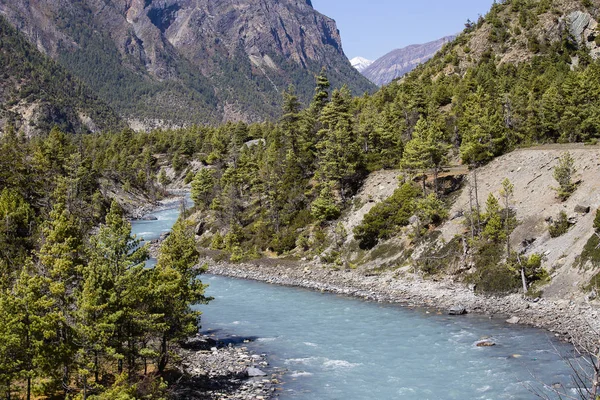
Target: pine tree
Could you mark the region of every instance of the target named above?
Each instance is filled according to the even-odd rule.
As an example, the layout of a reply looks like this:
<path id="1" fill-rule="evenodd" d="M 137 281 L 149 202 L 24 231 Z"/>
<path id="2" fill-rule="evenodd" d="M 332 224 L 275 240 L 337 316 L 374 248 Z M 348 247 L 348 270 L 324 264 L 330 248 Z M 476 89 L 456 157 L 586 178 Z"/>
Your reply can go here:
<path id="1" fill-rule="evenodd" d="M 317 174 L 323 182 L 334 181 L 339 182 L 341 199 L 345 202 L 349 194 L 351 186 L 358 179 L 364 168 L 364 161 L 360 146 L 357 140 L 357 136 L 353 130 L 351 96 L 348 88 L 345 85 L 342 89 L 334 91 L 331 102 L 323 109 L 320 119 L 323 128 L 319 132 L 320 140 L 317 146 L 319 153 L 319 167 Z"/>
<path id="2" fill-rule="evenodd" d="M 216 180 L 214 176 L 214 171 L 207 168 L 202 168 L 195 176 L 191 184 L 191 198 L 199 209 L 204 210 L 208 208 L 214 197 Z"/>
<path id="3" fill-rule="evenodd" d="M 562 201 L 565 201 L 574 192 L 576 187 L 572 180 L 573 175 L 577 172 L 573 158 L 569 152 L 565 152 L 560 157 L 557 164 L 554 169 L 553 176 L 559 185 L 557 188 L 553 188 L 557 193 L 558 198 Z"/>
<path id="4" fill-rule="evenodd" d="M 505 238 L 506 233 L 503 226 L 499 203 L 496 197 L 491 193 L 490 193 L 486 202 L 486 212 L 484 217 L 485 223 L 485 227 L 482 233 L 483 237 L 496 244 L 502 242 Z"/>
<path id="5" fill-rule="evenodd" d="M 424 196 L 426 196 L 425 189 L 425 182 L 428 169 L 433 172 L 435 192 L 438 193 L 438 176 L 444 163 L 447 161 L 447 156 L 450 146 L 445 144 L 442 130 L 435 121 L 429 121 L 422 117 L 417 123 L 413 132 L 413 138 L 405 147 L 402 162 L 403 167 L 410 171 L 417 171 L 422 174 Z"/>
<path id="6" fill-rule="evenodd" d="M 160 347 L 158 354 L 158 371 L 163 372 L 168 363 L 171 342 L 186 338 L 198 331 L 201 313 L 191 307 L 200 304 L 207 304 L 210 299 L 204 295 L 207 286 L 202 283 L 198 275 L 205 270 L 195 268 L 199 257 L 192 228 L 186 221 L 180 219 L 174 226 L 171 233 L 161 246 L 159 257 L 152 274 L 151 288 L 152 302 L 152 313 L 161 316 L 156 320 L 159 331 Z"/>
<path id="7" fill-rule="evenodd" d="M 131 235 L 131 224 L 125 220 L 117 203 L 113 201 L 105 222 L 91 239 L 90 260 L 84 272 L 84 297 L 80 299 L 84 304 L 80 305 L 91 313 L 97 313 L 92 317 L 88 316 L 101 330 L 97 336 L 109 337 L 103 349 L 103 354 L 117 361 L 119 373 L 123 372 L 125 361 L 130 372 L 134 370 L 141 348 L 140 343 L 148 328 L 153 323 L 154 317 L 148 314 L 149 271 L 144 268 L 148 255 L 146 247 L 140 247 L 140 242 Z"/>
<path id="8" fill-rule="evenodd" d="M 83 248 L 82 235 L 77 222 L 67 209 L 65 203 L 66 198 L 65 187 L 60 187 L 56 190 L 62 193 L 58 195 L 59 201 L 55 203 L 48 220 L 43 228 L 43 244 L 38 254 L 41 268 L 51 280 L 49 297 L 53 300 L 53 308 L 47 311 L 57 318 L 58 327 L 56 341 L 53 345 L 56 356 L 53 360 L 57 367 L 61 367 L 61 387 L 68 388 L 72 362 L 76 349 L 74 327 L 74 314 L 77 291 L 80 284 L 83 265 Z"/>

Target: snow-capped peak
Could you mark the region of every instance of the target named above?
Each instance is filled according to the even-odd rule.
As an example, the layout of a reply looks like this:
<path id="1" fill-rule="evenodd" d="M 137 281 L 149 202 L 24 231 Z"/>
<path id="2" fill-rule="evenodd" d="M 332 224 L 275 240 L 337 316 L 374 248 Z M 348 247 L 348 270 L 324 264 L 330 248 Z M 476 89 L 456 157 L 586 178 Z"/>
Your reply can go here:
<path id="1" fill-rule="evenodd" d="M 356 68 L 359 72 L 363 71 L 373 63 L 373 61 L 367 59 L 362 57 L 356 57 L 350 60 L 350 61 L 353 67 Z"/>

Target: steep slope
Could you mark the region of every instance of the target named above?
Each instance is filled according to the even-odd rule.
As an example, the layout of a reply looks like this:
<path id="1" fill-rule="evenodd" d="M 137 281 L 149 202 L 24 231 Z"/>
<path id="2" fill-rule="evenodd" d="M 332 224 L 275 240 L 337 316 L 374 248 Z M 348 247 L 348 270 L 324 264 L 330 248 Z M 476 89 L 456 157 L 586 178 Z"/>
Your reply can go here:
<path id="1" fill-rule="evenodd" d="M 324 65 L 334 86 L 348 83 L 356 95 L 373 89 L 372 85 L 353 69 L 343 53 L 340 36 L 334 21 L 316 12 L 308 0 L 286 0 L 273 3 L 260 0 L 226 0 L 217 2 L 209 0 L 111 0 L 104 2 L 81 0 L 74 2 L 58 0 L 38 0 L 27 3 L 0 0 L 0 11 L 38 47 L 59 61 L 98 92 L 99 96 L 128 118 L 145 125 L 173 125 L 197 122 L 217 122 L 225 120 L 239 120 L 254 121 L 278 115 L 281 101 L 281 92 L 290 84 L 294 84 L 302 100 L 306 101 L 312 96 L 315 75 Z"/>
<path id="2" fill-rule="evenodd" d="M 0 83 L 0 130 L 9 124 L 29 136 L 41 132 L 46 132 L 55 125 L 68 132 L 77 133 L 116 129 L 123 127 L 123 123 L 107 105 L 95 97 L 88 88 L 52 60 L 38 52 L 34 47 L 0 15 L 0 72 L 2 76 Z"/>
<path id="3" fill-rule="evenodd" d="M 384 85 L 397 78 L 401 77 L 414 69 L 419 65 L 429 60 L 441 49 L 443 45 L 454 40 L 455 36 L 448 36 L 441 39 L 423 44 L 412 45 L 399 49 L 394 50 L 383 56 L 370 64 L 360 72 L 371 81 L 380 86 Z"/>

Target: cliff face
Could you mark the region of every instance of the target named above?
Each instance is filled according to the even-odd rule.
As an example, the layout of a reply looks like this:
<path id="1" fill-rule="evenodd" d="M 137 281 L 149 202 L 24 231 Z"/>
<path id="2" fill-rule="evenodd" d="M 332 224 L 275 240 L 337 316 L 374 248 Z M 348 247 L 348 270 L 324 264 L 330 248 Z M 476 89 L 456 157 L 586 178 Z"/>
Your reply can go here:
<path id="1" fill-rule="evenodd" d="M 362 71 L 363 75 L 376 84 L 380 86 L 388 83 L 395 79 L 400 77 L 416 68 L 420 64 L 424 63 L 430 59 L 441 49 L 443 45 L 454 40 L 455 36 L 449 36 L 441 39 L 423 44 L 411 45 L 404 48 L 394 50 L 378 59 Z"/>
<path id="2" fill-rule="evenodd" d="M 92 0 L 33 0 L 26 2 L 0 0 L 0 11 L 42 51 L 59 61 L 98 92 L 100 96 L 131 120 L 169 125 L 196 122 L 219 122 L 223 120 L 258 120 L 278 115 L 282 90 L 293 83 L 303 100 L 309 100 L 314 87 L 314 76 L 323 66 L 327 67 L 331 81 L 336 87 L 347 82 L 357 95 L 374 87 L 351 67 L 343 52 L 340 36 L 334 21 L 316 12 L 308 0 Z"/>

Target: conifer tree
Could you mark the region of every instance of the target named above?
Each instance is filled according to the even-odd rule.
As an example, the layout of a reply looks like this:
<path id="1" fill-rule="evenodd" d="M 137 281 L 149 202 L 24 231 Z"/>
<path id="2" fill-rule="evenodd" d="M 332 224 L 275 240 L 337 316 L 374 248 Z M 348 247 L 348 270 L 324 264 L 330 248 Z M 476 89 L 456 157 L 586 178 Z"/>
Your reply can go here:
<path id="1" fill-rule="evenodd" d="M 170 346 L 172 342 L 188 337 L 198 331 L 201 312 L 191 307 L 200 304 L 207 304 L 210 299 L 204 295 L 206 287 L 199 278 L 199 274 L 203 272 L 205 268 L 195 268 L 199 257 L 192 228 L 186 221 L 180 219 L 174 226 L 171 233 L 161 246 L 158 261 L 153 271 L 151 284 L 152 314 L 159 316 L 156 321 L 159 332 L 160 343 L 157 366 L 160 372 L 164 371 L 169 359 Z"/>
<path id="2" fill-rule="evenodd" d="M 149 272 L 144 268 L 148 255 L 146 247 L 140 247 L 140 242 L 131 235 L 131 224 L 125 220 L 117 203 L 113 201 L 105 222 L 91 240 L 90 261 L 85 271 L 84 294 L 82 307 L 95 314 L 93 318 L 104 337 L 108 336 L 107 343 L 103 350 L 104 354 L 117 361 L 117 368 L 119 373 L 123 372 L 125 361 L 130 372 L 133 370 L 140 350 L 140 340 L 153 321 L 153 317 L 147 313 L 147 301 L 149 286 Z"/>
<path id="3" fill-rule="evenodd" d="M 56 355 L 53 360 L 61 369 L 60 373 L 62 386 L 65 390 L 68 387 L 72 361 L 76 350 L 74 327 L 74 313 L 77 293 L 80 283 L 83 264 L 83 248 L 82 235 L 79 229 L 79 224 L 67 209 L 65 204 L 66 198 L 66 187 L 60 184 L 57 190 L 57 201 L 49 215 L 49 219 L 43 227 L 43 244 L 38 254 L 41 268 L 51 280 L 49 297 L 53 300 L 53 308 L 47 311 L 56 317 L 58 325 L 56 341 L 53 345 Z"/>
<path id="4" fill-rule="evenodd" d="M 434 121 L 429 121 L 422 117 L 417 123 L 413 132 L 413 138 L 405 147 L 402 163 L 403 167 L 408 170 L 420 172 L 423 176 L 423 188 L 424 196 L 426 196 L 425 187 L 426 174 L 429 169 L 433 172 L 435 192 L 438 193 L 438 176 L 442 166 L 447 160 L 447 155 L 450 146 L 444 143 L 443 133 L 438 124 Z"/>
<path id="5" fill-rule="evenodd" d="M 216 181 L 213 170 L 207 168 L 203 168 L 196 174 L 191 184 L 191 198 L 199 209 L 203 210 L 208 208 L 214 197 L 214 194 Z"/>

